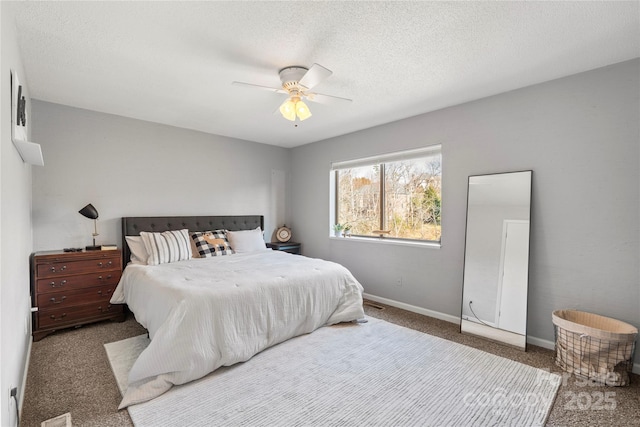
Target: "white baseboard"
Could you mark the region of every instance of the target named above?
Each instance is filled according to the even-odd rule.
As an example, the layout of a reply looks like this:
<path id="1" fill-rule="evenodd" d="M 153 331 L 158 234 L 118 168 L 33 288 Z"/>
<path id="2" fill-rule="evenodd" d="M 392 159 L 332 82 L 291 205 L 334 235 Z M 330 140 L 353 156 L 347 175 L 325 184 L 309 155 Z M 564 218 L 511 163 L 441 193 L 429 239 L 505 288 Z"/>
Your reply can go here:
<path id="1" fill-rule="evenodd" d="M 28 370 L 30 365 L 30 359 L 32 347 L 33 338 L 30 332 L 29 339 L 29 343 L 27 351 L 27 355 L 25 363 L 24 371 L 20 393 L 18 402 L 20 415 L 23 413 L 23 408 L 24 398 L 26 390 L 26 386 L 28 374 Z"/>
<path id="2" fill-rule="evenodd" d="M 532 336 L 527 336 L 527 343 L 548 349 L 553 350 L 555 349 L 555 343 L 552 341 L 547 340 Z"/>
<path id="3" fill-rule="evenodd" d="M 363 296 L 366 299 L 409 311 L 442 320 L 457 324 L 461 324 L 461 318 L 459 317 L 423 308 L 386 298 L 364 293 Z M 555 342 L 528 335 L 527 338 L 527 343 L 551 350 L 555 350 Z M 634 363 L 632 373 L 640 375 L 640 363 Z"/>
<path id="4" fill-rule="evenodd" d="M 476 322 L 462 319 L 461 330 L 464 333 L 482 337 L 487 339 L 505 344 L 524 351 L 526 347 L 526 336 L 502 329 Z"/>
<path id="5" fill-rule="evenodd" d="M 477 323 L 481 323 L 485 325 L 490 326 L 495 328 L 495 324 L 492 322 L 482 319 L 477 319 L 469 316 L 463 315 L 462 318 L 463 322 L 464 320 Z"/>
<path id="6" fill-rule="evenodd" d="M 381 297 L 365 293 L 363 295 L 364 298 L 372 301 L 381 303 L 408 311 L 424 315 L 430 317 L 454 323 L 459 325 L 461 321 L 460 317 L 454 316 L 420 307 Z"/>

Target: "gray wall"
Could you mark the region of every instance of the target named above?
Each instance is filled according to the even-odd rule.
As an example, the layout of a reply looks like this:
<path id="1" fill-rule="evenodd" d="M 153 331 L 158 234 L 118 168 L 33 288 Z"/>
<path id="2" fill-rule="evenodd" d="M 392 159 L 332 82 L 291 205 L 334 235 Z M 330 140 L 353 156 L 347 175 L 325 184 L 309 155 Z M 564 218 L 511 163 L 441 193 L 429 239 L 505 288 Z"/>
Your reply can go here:
<path id="1" fill-rule="evenodd" d="M 307 255 L 335 260 L 350 268 L 370 294 L 453 316 L 460 316 L 461 306 L 467 179 L 469 175 L 533 169 L 532 221 L 528 334 L 543 340 L 554 341 L 551 311 L 562 308 L 576 308 L 618 318 L 640 327 L 639 259 L 640 181 L 639 88 L 640 60 L 626 62 L 533 86 L 293 149 L 292 222 Z M 440 249 L 387 245 L 343 239 L 329 239 L 329 167 L 332 162 L 434 144 L 443 144 L 442 245 Z M 402 275 L 402 287 L 394 286 L 395 278 Z"/>
<path id="2" fill-rule="evenodd" d="M 31 172 L 33 167 L 23 162 L 11 139 L 10 81 L 10 70 L 16 70 L 20 77 L 21 82 L 28 90 L 28 79 L 24 72 L 17 44 L 17 37 L 13 19 L 13 3 L 0 2 L 1 59 L 0 76 L 0 173 L 0 318 L 0 363 L 1 369 L 0 402 L 0 426 L 16 426 L 15 406 L 9 395 L 10 388 L 17 387 L 18 397 L 22 402 L 24 386 L 24 377 L 31 338 L 30 320 L 29 263 L 29 256 L 32 250 L 31 212 Z M 28 113 L 27 118 L 29 126 L 31 116 Z"/>
<path id="3" fill-rule="evenodd" d="M 274 228 L 286 221 L 285 205 L 291 155 L 287 149 L 183 129 L 39 101 L 33 101 L 34 139 L 41 142 L 46 167 L 33 169 L 33 221 L 35 250 L 59 249 L 65 247 L 80 247 L 90 244 L 94 222 L 81 216 L 77 210 L 91 202 L 99 212 L 97 243 L 121 243 L 120 216 L 183 215 L 229 215 L 258 214 L 265 215 L 265 239 L 270 241 Z"/>

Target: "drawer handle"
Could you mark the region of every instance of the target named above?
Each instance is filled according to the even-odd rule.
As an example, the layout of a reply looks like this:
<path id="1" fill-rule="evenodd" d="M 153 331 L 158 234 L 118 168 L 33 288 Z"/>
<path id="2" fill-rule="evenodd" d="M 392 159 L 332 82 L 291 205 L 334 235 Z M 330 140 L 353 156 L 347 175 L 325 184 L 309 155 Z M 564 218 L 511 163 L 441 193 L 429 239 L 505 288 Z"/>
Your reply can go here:
<path id="1" fill-rule="evenodd" d="M 109 289 L 105 292 L 108 296 L 111 292 L 111 289 Z M 103 293 L 102 289 L 101 291 L 100 289 L 98 292 L 99 295 L 102 295 Z"/>
<path id="2" fill-rule="evenodd" d="M 97 277 L 99 278 L 97 279 L 101 280 L 105 280 L 105 278 L 101 275 Z M 106 276 L 106 279 L 111 279 L 112 275 L 110 274 Z"/>
<path id="3" fill-rule="evenodd" d="M 50 286 L 54 288 L 56 287 L 60 287 L 64 286 L 67 282 L 67 280 L 63 280 L 58 284 L 60 285 L 56 286 L 56 282 L 54 281 L 50 282 Z"/>
<path id="4" fill-rule="evenodd" d="M 56 301 L 56 299 L 55 297 L 51 298 L 50 297 L 50 301 L 54 304 L 59 304 L 63 302 L 66 298 L 66 296 L 62 296 L 60 300 L 61 301 Z"/>
<path id="5" fill-rule="evenodd" d="M 55 321 L 57 321 L 62 320 L 65 316 L 66 318 L 66 313 L 64 313 L 58 318 L 57 319 L 55 315 L 51 315 L 50 318 Z"/>
<path id="6" fill-rule="evenodd" d="M 104 310 L 101 305 L 100 307 L 99 305 L 98 310 L 102 312 L 110 311 L 111 307 L 111 305 L 108 305 Z"/>
<path id="7" fill-rule="evenodd" d="M 56 267 L 54 266 L 53 265 L 50 269 L 51 272 L 56 272 Z M 66 265 L 64 265 L 60 267 L 60 271 L 62 271 L 66 270 Z"/>

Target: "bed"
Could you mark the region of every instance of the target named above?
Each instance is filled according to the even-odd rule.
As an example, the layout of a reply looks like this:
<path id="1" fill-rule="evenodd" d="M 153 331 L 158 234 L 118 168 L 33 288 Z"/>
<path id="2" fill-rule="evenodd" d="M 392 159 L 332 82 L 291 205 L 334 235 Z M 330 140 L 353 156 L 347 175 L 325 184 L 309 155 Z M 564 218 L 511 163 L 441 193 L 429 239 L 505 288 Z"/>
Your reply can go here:
<path id="1" fill-rule="evenodd" d="M 359 320 L 364 317 L 362 305 L 362 287 L 346 268 L 336 263 L 262 248 L 229 255 L 187 259 L 155 265 L 130 264 L 131 253 L 124 236 L 140 236 L 141 232 L 157 233 L 188 229 L 189 233 L 224 229 L 237 232 L 228 235 L 246 235 L 250 232 L 263 229 L 263 216 L 199 216 L 195 217 L 122 217 L 124 265 L 127 265 L 112 298 L 111 303 L 126 303 L 138 322 L 148 330 L 151 342 L 134 363 L 129 375 L 129 386 L 119 408 L 151 400 L 173 387 L 202 377 L 218 368 L 245 361 L 261 351 L 295 336 L 309 333 L 322 326 Z M 149 234 L 142 233 L 147 240 Z"/>

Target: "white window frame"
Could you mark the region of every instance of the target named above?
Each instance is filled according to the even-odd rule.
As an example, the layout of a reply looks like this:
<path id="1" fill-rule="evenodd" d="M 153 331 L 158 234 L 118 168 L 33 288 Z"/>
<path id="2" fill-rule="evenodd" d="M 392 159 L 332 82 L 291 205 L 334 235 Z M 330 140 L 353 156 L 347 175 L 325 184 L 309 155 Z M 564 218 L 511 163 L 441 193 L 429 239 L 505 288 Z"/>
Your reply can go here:
<path id="1" fill-rule="evenodd" d="M 388 163 L 405 160 L 410 160 L 439 154 L 441 161 L 441 172 L 440 176 L 442 180 L 442 148 L 439 144 L 426 147 L 383 154 L 362 158 L 332 162 L 330 176 L 331 193 L 330 210 L 330 226 L 336 223 L 338 216 L 338 186 L 337 171 L 345 169 L 377 165 L 381 165 L 381 169 L 384 174 L 384 163 Z M 440 247 L 442 240 L 442 229 L 439 241 L 432 240 L 410 239 L 396 237 L 374 236 L 355 236 L 345 240 L 376 241 L 380 242 L 414 246 L 418 245 L 423 246 Z M 381 178 L 381 187 L 380 191 L 381 199 L 381 222 L 384 222 L 384 175 Z M 330 238 L 333 238 L 333 233 L 330 233 Z"/>

